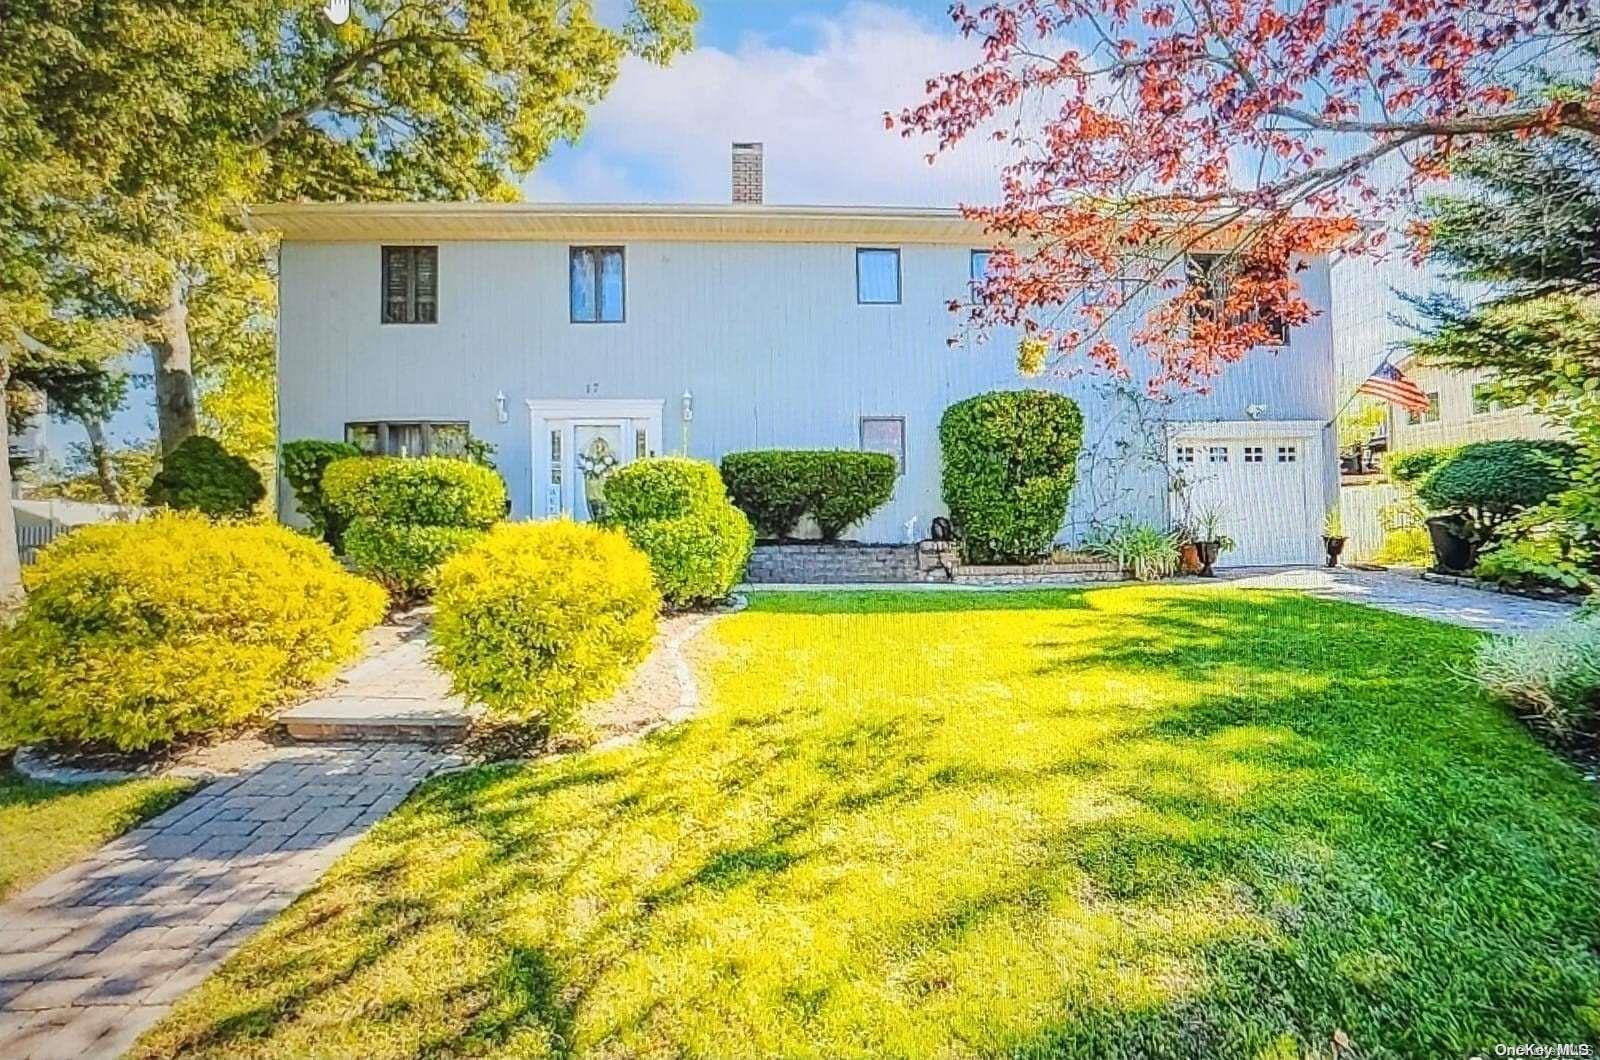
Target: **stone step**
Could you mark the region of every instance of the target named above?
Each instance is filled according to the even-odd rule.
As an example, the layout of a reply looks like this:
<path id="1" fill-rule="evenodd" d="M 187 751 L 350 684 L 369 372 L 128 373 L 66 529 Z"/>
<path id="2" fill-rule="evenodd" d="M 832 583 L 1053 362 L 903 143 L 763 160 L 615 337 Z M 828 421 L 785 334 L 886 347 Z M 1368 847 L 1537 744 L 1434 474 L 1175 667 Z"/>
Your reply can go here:
<path id="1" fill-rule="evenodd" d="M 279 716 L 278 721 L 290 738 L 308 741 L 376 741 L 446 743 L 460 739 L 465 735 L 472 719 L 471 713 L 456 700 L 435 698 L 402 698 L 336 695 L 320 698 L 290 709 Z"/>

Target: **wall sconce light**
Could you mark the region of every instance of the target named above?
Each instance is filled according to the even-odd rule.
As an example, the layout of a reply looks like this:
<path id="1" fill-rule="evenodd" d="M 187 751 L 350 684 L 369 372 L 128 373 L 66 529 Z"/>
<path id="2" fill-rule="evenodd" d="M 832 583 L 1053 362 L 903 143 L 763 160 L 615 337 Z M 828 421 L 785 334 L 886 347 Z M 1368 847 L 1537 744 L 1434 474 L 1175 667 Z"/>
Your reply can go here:
<path id="1" fill-rule="evenodd" d="M 497 422 L 502 423 L 508 422 L 509 415 L 508 410 L 508 401 L 505 392 L 501 391 L 496 394 L 494 399 L 496 410 L 496 416 Z"/>
<path id="2" fill-rule="evenodd" d="M 681 398 L 681 419 L 686 422 L 692 421 L 693 417 L 693 396 L 692 391 L 686 389 Z"/>
<path id="3" fill-rule="evenodd" d="M 1260 404 L 1251 404 L 1246 407 L 1245 411 L 1247 418 L 1253 421 L 1260 419 L 1263 414 L 1267 411 L 1267 406 Z"/>
<path id="4" fill-rule="evenodd" d="M 349 19 L 351 8 L 350 0 L 327 0 L 324 6 L 324 15 L 335 25 L 342 25 Z"/>

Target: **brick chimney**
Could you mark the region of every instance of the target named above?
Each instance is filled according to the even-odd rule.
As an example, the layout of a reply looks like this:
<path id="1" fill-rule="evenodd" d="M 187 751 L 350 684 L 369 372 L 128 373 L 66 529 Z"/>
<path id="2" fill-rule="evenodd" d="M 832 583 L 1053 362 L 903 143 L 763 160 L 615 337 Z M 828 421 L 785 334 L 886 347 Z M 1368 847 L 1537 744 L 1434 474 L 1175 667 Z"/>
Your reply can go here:
<path id="1" fill-rule="evenodd" d="M 732 146 L 732 203 L 737 204 L 762 204 L 764 195 L 763 160 L 763 145 L 759 142 L 734 142 Z"/>

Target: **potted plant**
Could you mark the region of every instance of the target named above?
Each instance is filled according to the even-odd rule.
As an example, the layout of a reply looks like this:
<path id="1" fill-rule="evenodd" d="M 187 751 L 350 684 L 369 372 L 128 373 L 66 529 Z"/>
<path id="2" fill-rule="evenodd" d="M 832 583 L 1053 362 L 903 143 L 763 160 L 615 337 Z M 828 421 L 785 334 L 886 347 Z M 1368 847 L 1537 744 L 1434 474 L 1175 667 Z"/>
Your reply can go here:
<path id="1" fill-rule="evenodd" d="M 1174 526 L 1173 531 L 1179 552 L 1179 569 L 1182 574 L 1198 574 L 1202 568 L 1194 533 L 1187 524 L 1179 523 Z"/>
<path id="2" fill-rule="evenodd" d="M 1325 565 L 1330 568 L 1337 566 L 1347 541 L 1342 531 L 1342 515 L 1338 506 L 1330 507 L 1325 515 L 1322 538 L 1326 553 Z"/>
<path id="3" fill-rule="evenodd" d="M 1221 513 L 1219 508 L 1210 508 L 1201 512 L 1198 519 L 1194 542 L 1200 566 L 1198 574 L 1203 577 L 1215 577 L 1213 567 L 1220 556 L 1235 547 L 1233 540 L 1220 532 Z"/>

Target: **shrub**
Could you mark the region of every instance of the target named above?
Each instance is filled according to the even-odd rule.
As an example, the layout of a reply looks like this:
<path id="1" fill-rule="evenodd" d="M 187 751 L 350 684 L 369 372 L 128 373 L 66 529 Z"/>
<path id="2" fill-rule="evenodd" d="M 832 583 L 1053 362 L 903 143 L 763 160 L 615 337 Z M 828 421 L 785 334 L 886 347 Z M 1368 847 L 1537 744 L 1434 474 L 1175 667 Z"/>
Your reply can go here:
<path id="1" fill-rule="evenodd" d="M 700 461 L 670 457 L 638 460 L 616 471 L 605 483 L 606 525 L 618 527 L 649 558 L 659 592 L 672 607 L 687 607 L 725 598 L 742 574 L 755 538 L 746 516 L 730 503 L 716 467 Z"/>
<path id="2" fill-rule="evenodd" d="M 1431 564 L 1433 557 L 1431 542 L 1427 531 L 1420 527 L 1403 526 L 1393 528 L 1385 532 L 1381 544 L 1374 557 L 1375 563 L 1393 566 L 1419 566 Z"/>
<path id="3" fill-rule="evenodd" d="M 229 453 L 214 439 L 194 434 L 166 455 L 146 494 L 147 503 L 182 510 L 194 510 L 215 518 L 249 515 L 265 495 L 265 488 L 260 475 L 246 459 Z"/>
<path id="4" fill-rule="evenodd" d="M 451 675 L 455 691 L 500 713 L 541 722 L 553 731 L 568 725 L 583 704 L 611 693 L 645 656 L 653 640 L 661 600 L 653 584 L 650 562 L 620 532 L 562 520 L 498 525 L 478 543 L 458 553 L 440 569 L 435 597 L 437 612 L 433 633 L 436 661 Z"/>
<path id="5" fill-rule="evenodd" d="M 1576 733 L 1593 731 L 1600 716 L 1600 615 L 1582 614 L 1544 630 L 1516 636 L 1491 638 L 1480 646 L 1476 663 L 1477 679 L 1488 692 L 1518 709 L 1532 713 L 1558 737 L 1569 738 Z"/>
<path id="6" fill-rule="evenodd" d="M 943 456 L 943 496 L 966 557 L 973 562 L 1015 562 L 1033 560 L 1047 553 L 1064 519 L 1074 482 L 1082 432 L 1082 416 L 1075 402 L 1061 395 L 1039 390 L 989 392 L 954 404 L 944 412 L 939 430 Z"/>
<path id="7" fill-rule="evenodd" d="M 1384 463 L 1385 472 L 1392 481 L 1404 484 L 1414 484 L 1455 452 L 1458 447 L 1452 446 L 1426 447 L 1388 455 Z"/>
<path id="8" fill-rule="evenodd" d="M 358 517 L 344 530 L 343 541 L 346 557 L 359 572 L 373 578 L 400 601 L 414 599 L 431 589 L 437 568 L 457 552 L 481 539 L 485 531 L 468 527 L 420 526 L 384 522 L 366 517 Z"/>
<path id="9" fill-rule="evenodd" d="M 816 520 L 824 541 L 835 541 L 841 532 L 866 519 L 892 496 L 896 475 L 894 458 L 886 454 L 843 450 L 762 450 L 726 454 L 720 468 L 731 501 L 747 516 L 762 539 L 783 539 L 789 537 L 800 517 L 809 514 Z"/>
<path id="10" fill-rule="evenodd" d="M 321 479 L 327 504 L 348 520 L 364 517 L 394 524 L 487 528 L 504 515 L 506 498 L 505 484 L 494 471 L 465 461 L 447 458 L 356 457 L 337 460 L 328 465 Z"/>
<path id="11" fill-rule="evenodd" d="M 353 444 L 313 439 L 285 442 L 281 448 L 280 468 L 294 492 L 297 508 L 306 518 L 314 531 L 337 550 L 340 546 L 345 519 L 327 504 L 321 479 L 327 466 L 335 460 L 361 457 L 361 451 Z"/>
<path id="12" fill-rule="evenodd" d="M 1565 532 L 1535 532 L 1531 531 L 1524 536 L 1502 535 L 1502 539 L 1489 551 L 1479 556 L 1473 573 L 1479 578 L 1514 589 L 1552 589 L 1568 591 L 1592 591 L 1600 586 L 1600 579 L 1595 572 L 1594 557 L 1584 544 Z"/>
<path id="13" fill-rule="evenodd" d="M 326 547 L 284 527 L 264 524 L 213 524 L 196 515 L 163 514 L 135 523 L 87 526 L 47 547 L 27 575 L 29 594 L 19 620 L 0 643 L 0 742 L 56 741 L 136 750 L 243 721 L 314 683 L 359 649 L 359 634 L 381 618 L 385 602 L 380 589 L 343 571 Z"/>
<path id="14" fill-rule="evenodd" d="M 349 523 L 342 536 L 345 553 L 357 569 L 379 581 L 400 601 L 415 597 L 432 588 L 437 566 L 462 548 L 475 542 L 506 510 L 506 494 L 503 481 L 493 470 L 464 461 L 441 457 L 423 458 L 360 457 L 334 460 L 323 473 L 323 490 L 330 508 Z"/>
<path id="15" fill-rule="evenodd" d="M 1469 534 L 1480 545 L 1492 539 L 1497 528 L 1508 519 L 1529 508 L 1540 504 L 1569 485 L 1575 450 L 1569 443 L 1525 440 L 1502 440 L 1467 444 L 1456 449 L 1427 472 L 1416 485 L 1418 496 L 1430 509 L 1456 513 L 1469 523 Z"/>
<path id="16" fill-rule="evenodd" d="M 1163 531 L 1149 525 L 1127 522 L 1117 526 L 1103 536 L 1088 543 L 1084 548 L 1089 554 L 1114 562 L 1137 581 L 1151 581 L 1169 577 L 1177 573 L 1181 564 L 1180 537 L 1176 532 Z"/>

